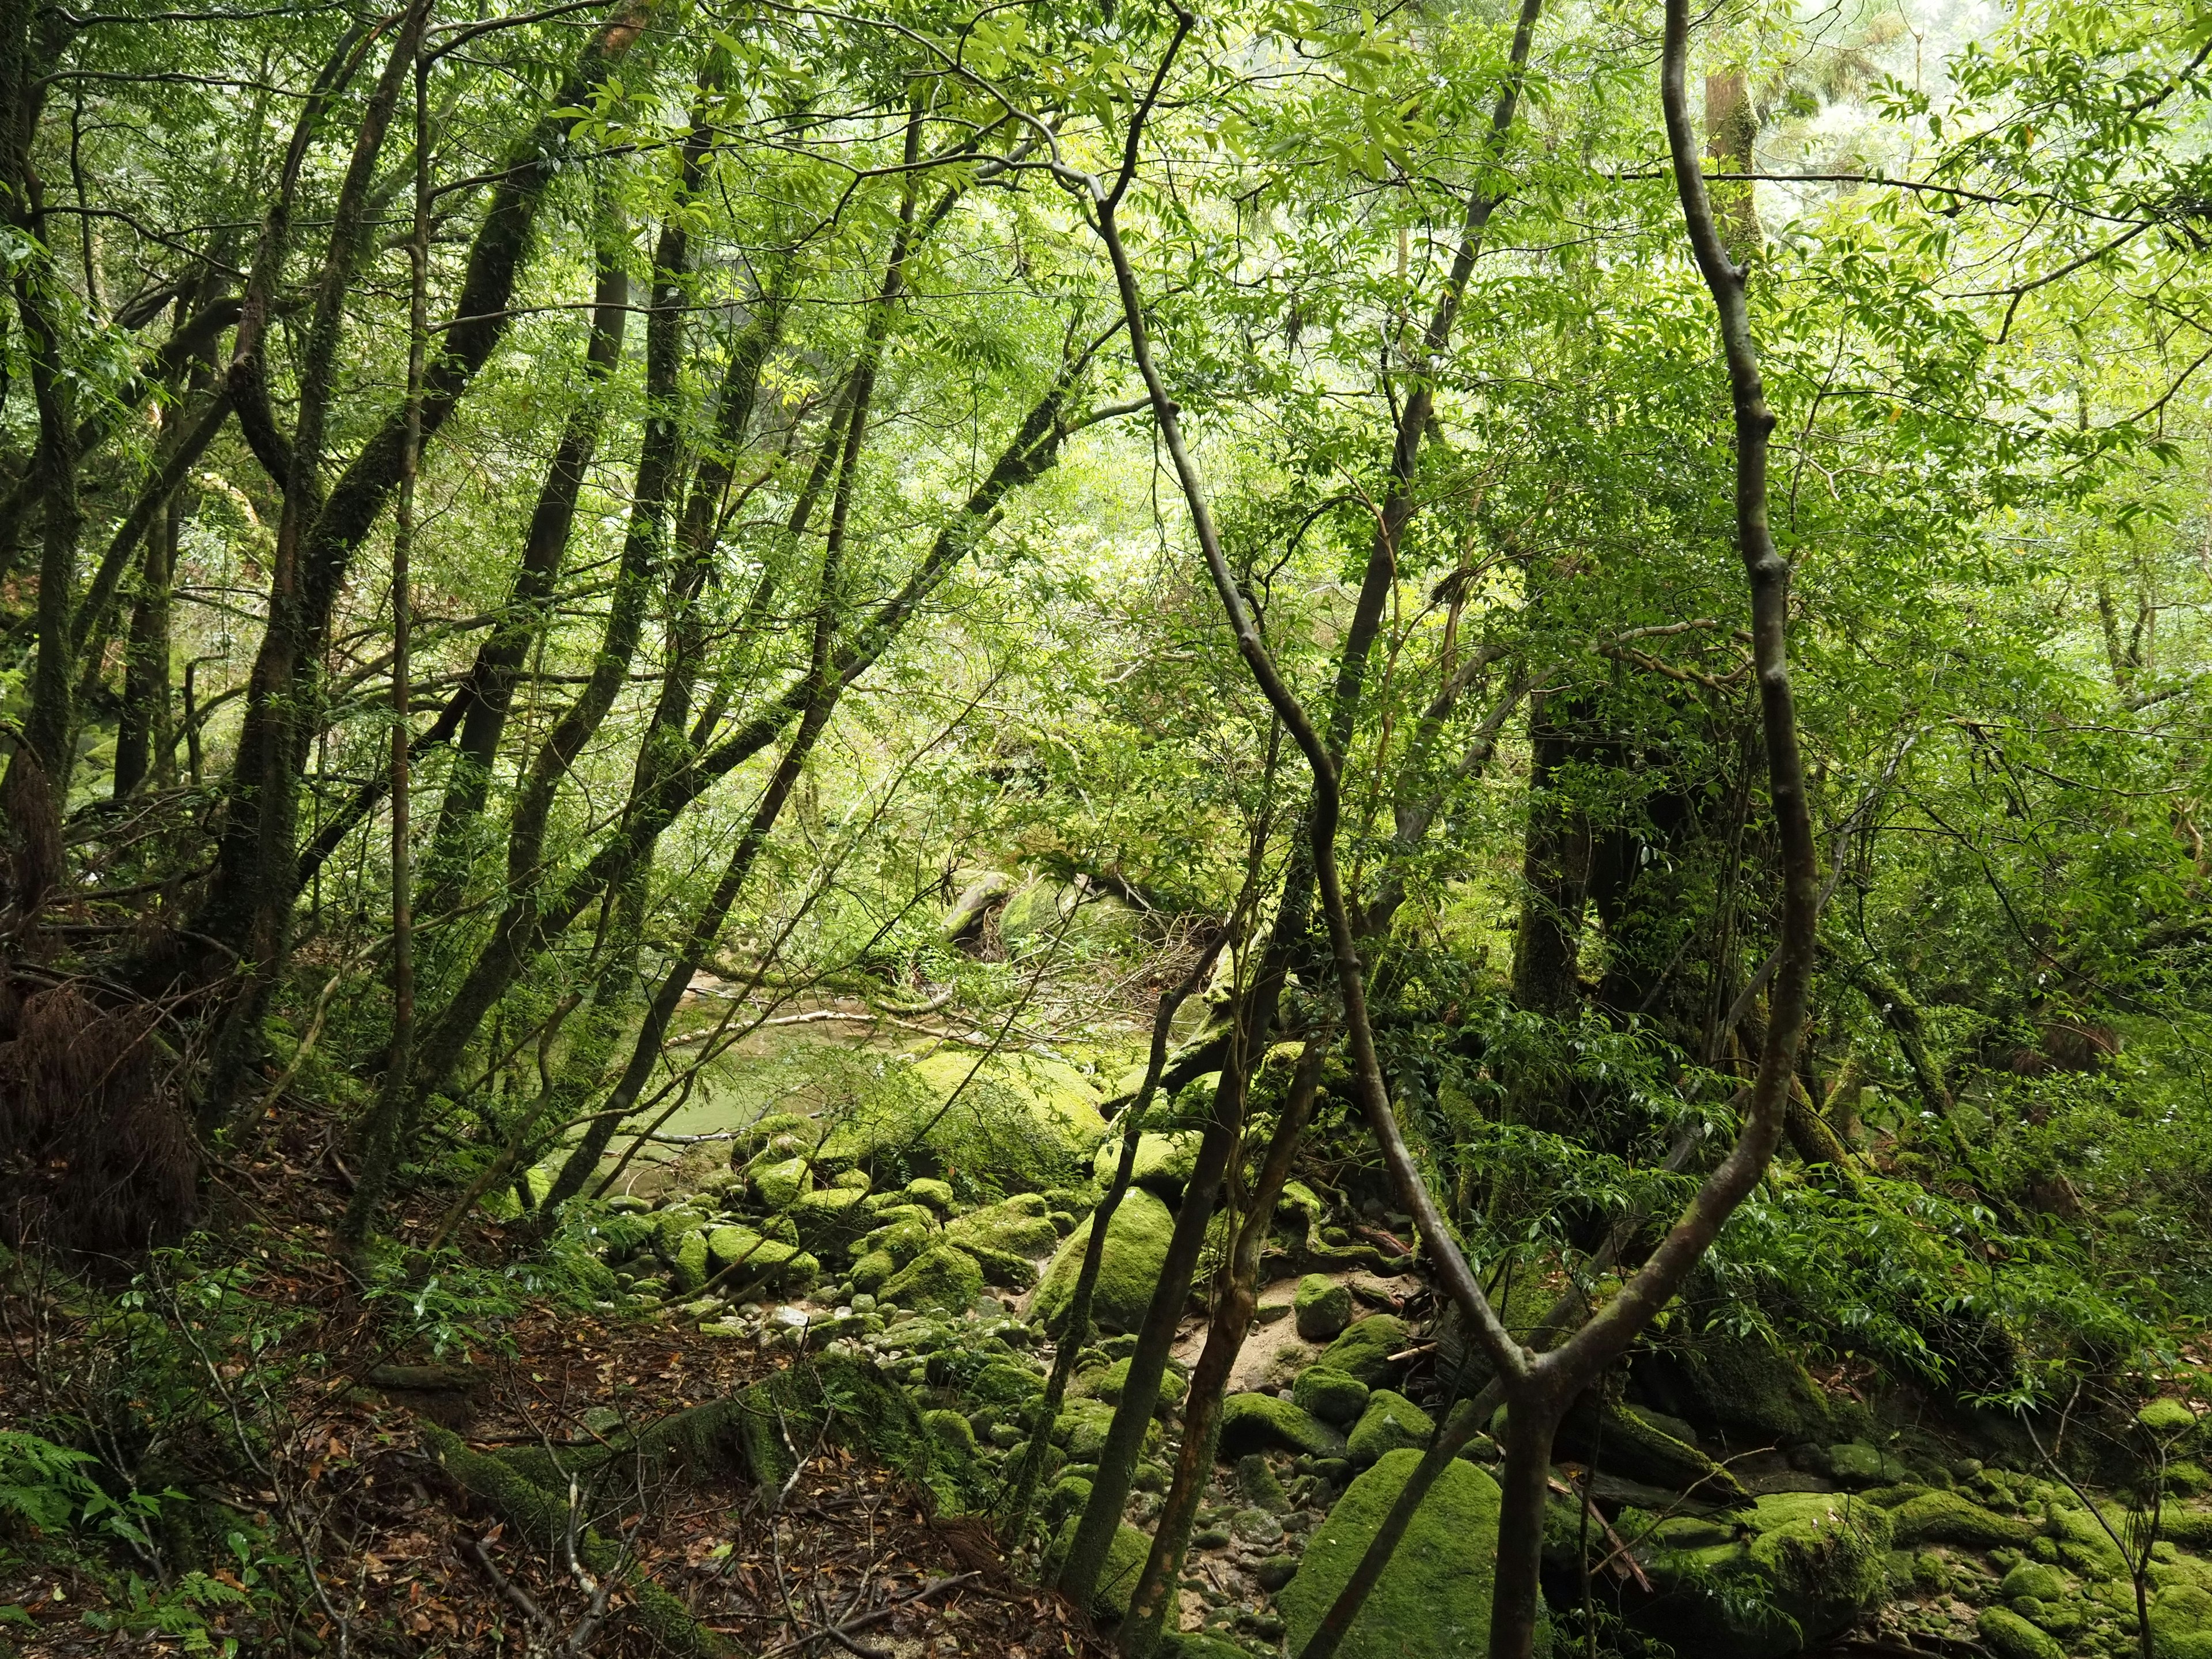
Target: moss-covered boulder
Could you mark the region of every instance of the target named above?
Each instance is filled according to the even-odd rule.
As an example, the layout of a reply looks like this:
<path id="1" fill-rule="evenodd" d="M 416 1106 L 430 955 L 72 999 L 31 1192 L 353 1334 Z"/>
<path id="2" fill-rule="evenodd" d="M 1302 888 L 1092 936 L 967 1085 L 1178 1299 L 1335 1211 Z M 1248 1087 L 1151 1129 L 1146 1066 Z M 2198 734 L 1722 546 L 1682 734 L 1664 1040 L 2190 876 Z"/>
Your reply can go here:
<path id="1" fill-rule="evenodd" d="M 1125 1388 L 1130 1367 L 1129 1358 L 1117 1358 L 1102 1369 L 1086 1373 L 1078 1379 L 1078 1385 L 1083 1394 L 1118 1406 Z M 1176 1362 L 1170 1361 L 1164 1370 L 1155 1412 L 1164 1415 L 1180 1405 L 1188 1391 L 1188 1379 Z"/>
<path id="2" fill-rule="evenodd" d="M 852 1103 L 823 1143 L 819 1161 L 836 1166 L 921 1166 L 941 1173 L 958 1170 L 985 1171 L 1010 1185 L 1036 1188 L 1065 1180 L 1070 1172 L 1085 1167 L 1106 1131 L 1097 1091 L 1073 1067 L 1041 1056 L 1000 1054 L 978 1062 L 973 1052 L 947 1050 L 888 1071 L 866 1097 Z"/>
<path id="3" fill-rule="evenodd" d="M 2060 1643 L 2023 1616 L 2002 1607 L 1983 1607 L 1977 1620 L 1977 1632 L 1998 1659 L 2068 1659 L 2066 1650 Z"/>
<path id="4" fill-rule="evenodd" d="M 1317 1364 L 1353 1376 L 1372 1388 L 1382 1387 L 1395 1377 L 1399 1366 L 1390 1357 L 1406 1347 L 1408 1331 L 1404 1321 L 1390 1315 L 1376 1315 L 1357 1321 L 1344 1330 L 1321 1355 Z"/>
<path id="5" fill-rule="evenodd" d="M 1665 1411 L 1734 1443 L 1790 1447 L 1837 1443 L 1869 1426 L 1863 1407 L 1832 1401 L 1797 1360 L 1757 1340 L 1711 1331 L 1689 1345 L 1638 1360 L 1636 1376 L 1644 1391 Z"/>
<path id="6" fill-rule="evenodd" d="M 697 1291 L 707 1279 L 709 1267 L 709 1249 L 707 1232 L 695 1229 L 681 1236 L 670 1259 L 677 1289 L 687 1294 Z"/>
<path id="7" fill-rule="evenodd" d="M 933 1177 L 922 1176 L 909 1181 L 902 1190 L 901 1195 L 904 1201 L 924 1206 L 939 1217 L 950 1215 L 955 1206 L 956 1196 L 949 1182 Z"/>
<path id="8" fill-rule="evenodd" d="M 1425 1449 L 1434 1434 L 1434 1423 L 1429 1414 L 1404 1396 L 1385 1389 L 1373 1391 L 1367 1406 L 1346 1439 L 1350 1460 L 1356 1468 L 1365 1468 L 1391 1451 L 1407 1449 Z"/>
<path id="9" fill-rule="evenodd" d="M 1699 1504 L 1725 1507 L 1748 1504 L 1751 1496 L 1735 1475 L 1691 1444 L 1668 1433 L 1648 1415 L 1586 1393 L 1561 1423 L 1556 1439 L 1557 1455 L 1582 1462 L 1634 1481 L 1681 1492 L 1693 1492 Z"/>
<path id="10" fill-rule="evenodd" d="M 1113 1407 L 1095 1400 L 1084 1399 L 1069 1401 L 1055 1419 L 1051 1437 L 1054 1443 L 1064 1449 L 1071 1462 L 1094 1461 L 1103 1445 L 1115 1414 Z"/>
<path id="11" fill-rule="evenodd" d="M 1340 1650 L 1344 1659 L 1451 1659 L 1486 1651 L 1500 1498 L 1497 1486 L 1486 1474 L 1456 1459 L 1441 1475 L 1417 1512 Z M 1354 1481 L 1309 1542 L 1297 1573 L 1276 1595 L 1293 1654 L 1304 1646 L 1351 1575 L 1421 1455 L 1414 1450 L 1392 1451 Z M 1549 1652 L 1548 1632 L 1540 1630 L 1537 1652 Z"/>
<path id="12" fill-rule="evenodd" d="M 1196 1168 L 1202 1136 L 1195 1130 L 1140 1133 L 1132 1172 L 1132 1184 L 1151 1189 L 1171 1202 L 1178 1201 Z M 1123 1143 L 1121 1135 L 1110 1135 L 1096 1149 L 1092 1165 L 1094 1177 L 1102 1183 L 1110 1181 L 1117 1169 Z"/>
<path id="13" fill-rule="evenodd" d="M 800 1194 L 787 1212 L 805 1243 L 817 1252 L 845 1247 L 873 1224 L 873 1218 L 862 1206 L 866 1192 L 848 1188 L 830 1187 Z"/>
<path id="14" fill-rule="evenodd" d="M 856 1290 L 872 1294 L 878 1293 L 882 1285 L 898 1272 L 901 1265 L 892 1255 L 886 1251 L 878 1250 L 864 1253 L 854 1261 L 848 1275 Z"/>
<path id="15" fill-rule="evenodd" d="M 730 1282 L 763 1280 L 781 1290 L 796 1291 L 810 1286 L 820 1274 L 818 1258 L 794 1245 L 764 1237 L 747 1228 L 731 1225 L 716 1228 L 706 1235 L 708 1269 L 715 1274 L 726 1274 Z"/>
<path id="16" fill-rule="evenodd" d="M 954 1246 L 941 1243 L 927 1249 L 883 1284 L 879 1292 L 881 1298 L 908 1310 L 930 1309 L 957 1313 L 971 1306 L 984 1288 L 983 1271 L 973 1256 Z"/>
<path id="17" fill-rule="evenodd" d="M 1109 1224 L 1091 1306 L 1093 1325 L 1108 1331 L 1133 1332 L 1140 1325 L 1164 1270 L 1174 1218 L 1162 1201 L 1142 1188 L 1131 1188 L 1116 1208 Z M 1066 1310 L 1090 1238 L 1093 1218 L 1086 1218 L 1063 1242 L 1049 1264 L 1030 1304 L 1030 1312 L 1055 1328 Z"/>
<path id="18" fill-rule="evenodd" d="M 1887 1556 L 1893 1540 L 1886 1512 L 1841 1493 L 1784 1493 L 1760 1497 L 1747 1511 L 1719 1519 L 1681 1517 L 1659 1523 L 1639 1553 L 1662 1593 L 1638 1619 L 1680 1650 L 1711 1650 L 1735 1659 L 1781 1659 L 1839 1635 L 1888 1594 Z"/>
<path id="19" fill-rule="evenodd" d="M 1301 1371 L 1293 1386 L 1293 1403 L 1323 1421 L 1346 1429 L 1358 1421 L 1366 1408 L 1371 1392 L 1366 1383 L 1332 1367 L 1317 1364 Z"/>
<path id="20" fill-rule="evenodd" d="M 1152 1544 L 1150 1536 L 1131 1525 L 1121 1524 L 1109 1547 L 1088 1608 L 1094 1618 L 1116 1621 L 1126 1616 Z M 1080 1517 L 1071 1513 L 1055 1540 L 1052 1554 L 1054 1560 L 1063 1559 Z"/>
<path id="21" fill-rule="evenodd" d="M 749 1183 L 762 1205 L 771 1212 L 789 1210 L 803 1194 L 813 1190 L 813 1170 L 804 1156 L 751 1166 L 747 1172 Z"/>
<path id="22" fill-rule="evenodd" d="M 1889 1511 L 1899 1547 L 1911 1548 L 1932 1542 L 1982 1550 L 2024 1546 L 2036 1530 L 2027 1523 L 2002 1516 L 1951 1492 L 1929 1491 L 1910 1499 Z"/>
<path id="23" fill-rule="evenodd" d="M 1219 1441 L 1220 1455 L 1231 1462 L 1257 1450 L 1282 1449 L 1322 1457 L 1346 1456 L 1347 1442 L 1338 1431 L 1291 1403 L 1269 1395 L 1244 1393 L 1230 1395 L 1223 1403 Z"/>
<path id="24" fill-rule="evenodd" d="M 948 1242 L 1030 1258 L 1045 1257 L 1058 1247 L 1061 1236 L 1050 1220 L 1046 1200 L 1036 1194 L 1023 1194 L 956 1217 L 945 1224 L 945 1231 Z"/>
<path id="25" fill-rule="evenodd" d="M 1293 1297 L 1293 1315 L 1297 1334 L 1307 1342 L 1327 1343 L 1340 1336 L 1352 1322 L 1352 1305 L 1350 1290 L 1344 1285 L 1324 1275 L 1309 1274 L 1300 1280 Z"/>

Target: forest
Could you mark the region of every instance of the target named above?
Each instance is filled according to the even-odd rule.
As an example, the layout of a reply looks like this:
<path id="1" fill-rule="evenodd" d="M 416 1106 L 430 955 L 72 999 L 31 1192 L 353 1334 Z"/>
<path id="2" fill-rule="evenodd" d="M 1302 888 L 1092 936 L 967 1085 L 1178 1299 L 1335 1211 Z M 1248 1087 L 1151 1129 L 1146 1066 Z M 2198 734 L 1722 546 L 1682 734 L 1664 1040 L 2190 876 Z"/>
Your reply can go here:
<path id="1" fill-rule="evenodd" d="M 2204 0 L 0 0 L 0 1655 L 1491 1659 L 2212 1659 L 2212 6 Z"/>

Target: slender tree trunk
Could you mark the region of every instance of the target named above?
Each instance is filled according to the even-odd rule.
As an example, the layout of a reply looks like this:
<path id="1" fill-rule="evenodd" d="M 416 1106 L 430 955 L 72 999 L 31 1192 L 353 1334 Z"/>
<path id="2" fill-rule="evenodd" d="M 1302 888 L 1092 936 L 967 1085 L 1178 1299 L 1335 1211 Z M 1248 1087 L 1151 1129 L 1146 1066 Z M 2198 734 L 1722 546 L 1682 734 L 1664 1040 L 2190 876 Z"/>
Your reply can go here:
<path id="1" fill-rule="evenodd" d="M 456 745 L 430 850 L 425 859 L 421 912 L 434 921 L 452 908 L 462 895 L 475 854 L 475 839 L 520 671 L 532 645 L 543 631 L 569 541 L 582 482 L 595 452 L 605 409 L 605 387 L 619 361 L 629 309 L 626 233 L 613 206 L 603 204 L 600 211 L 600 253 L 594 306 L 586 351 L 586 388 L 570 412 L 536 501 L 519 567 L 500 618 L 472 665 Z"/>
<path id="2" fill-rule="evenodd" d="M 1139 1659 L 1153 1650 L 1174 1603 L 1174 1589 L 1213 1465 L 1227 1382 L 1255 1312 L 1261 1252 L 1272 1230 L 1273 1213 L 1311 1115 L 1331 1038 L 1325 1031 L 1308 1037 L 1300 1053 L 1259 1178 L 1246 1200 L 1211 1315 L 1206 1340 L 1191 1378 L 1172 1483 L 1155 1528 L 1154 1540 L 1119 1637 L 1121 1652 Z"/>
<path id="3" fill-rule="evenodd" d="M 183 516 L 182 499 L 173 495 L 155 529 L 148 533 L 137 599 L 133 610 L 126 663 L 122 718 L 118 732 L 112 793 L 117 800 L 129 797 L 150 778 L 156 787 L 167 787 L 175 782 L 170 696 L 171 592 Z"/>

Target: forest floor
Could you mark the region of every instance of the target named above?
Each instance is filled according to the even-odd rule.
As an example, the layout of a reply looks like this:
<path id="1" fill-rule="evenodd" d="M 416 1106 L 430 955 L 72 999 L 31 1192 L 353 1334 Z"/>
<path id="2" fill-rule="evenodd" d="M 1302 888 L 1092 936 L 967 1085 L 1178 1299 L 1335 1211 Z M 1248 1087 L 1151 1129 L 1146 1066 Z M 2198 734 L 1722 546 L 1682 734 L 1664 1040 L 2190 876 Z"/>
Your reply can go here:
<path id="1" fill-rule="evenodd" d="M 556 1455 L 733 1393 L 791 1358 L 680 1324 L 582 1313 L 538 1296 L 463 1352 L 393 1352 L 332 1246 L 346 1184 L 315 1123 L 288 1108 L 284 1135 L 237 1155 L 216 1171 L 215 1202 L 224 1236 L 250 1240 L 252 1308 L 204 1322 L 203 1384 L 217 1406 L 272 1374 L 285 1376 L 281 1398 L 258 1402 L 284 1430 L 234 1470 L 222 1497 L 315 1572 L 322 1613 L 285 1632 L 297 1650 L 442 1656 L 591 1652 L 608 1659 L 665 1650 L 622 1613 L 628 1593 L 517 1537 L 451 1479 L 423 1443 L 426 1423 L 452 1429 L 479 1449 L 537 1444 Z M 1013 1577 L 988 1529 L 972 1519 L 933 1520 L 927 1497 L 872 1462 L 824 1446 L 780 1495 L 728 1478 L 641 1492 L 589 1520 L 621 1546 L 628 1566 L 684 1601 L 704 1626 L 757 1659 L 836 1651 L 887 1659 L 986 1653 L 1000 1659 L 1105 1654 L 1082 1613 Z M 219 1571 L 197 1618 L 164 1620 L 158 1529 L 136 1596 L 87 1571 L 0 1570 L 0 1607 L 23 1611 L 0 1629 L 0 1650 L 36 1658 L 128 1652 L 282 1650 L 253 1595 L 277 1563 L 246 1558 Z M 73 1316 L 67 1295 L 16 1281 L 0 1296 L 0 1425 L 97 1407 L 68 1398 L 123 1376 L 112 1318 Z M 512 1254 L 498 1227 L 465 1229 L 463 1255 L 496 1264 Z M 403 1239 L 435 1229 L 441 1200 L 433 1194 L 392 1218 Z M 281 1328 L 280 1358 L 252 1334 Z M 188 1308 L 197 1287 L 187 1280 L 167 1291 Z M 223 1410 L 205 1428 L 219 1441 Z"/>

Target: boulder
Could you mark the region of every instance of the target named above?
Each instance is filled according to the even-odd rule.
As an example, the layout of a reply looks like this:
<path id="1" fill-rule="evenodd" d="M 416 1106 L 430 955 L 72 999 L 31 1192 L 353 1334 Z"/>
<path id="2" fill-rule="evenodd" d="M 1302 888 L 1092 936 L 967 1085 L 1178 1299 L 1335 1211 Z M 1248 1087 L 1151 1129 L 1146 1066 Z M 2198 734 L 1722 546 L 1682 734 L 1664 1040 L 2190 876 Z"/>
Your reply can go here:
<path id="1" fill-rule="evenodd" d="M 763 1206 L 771 1212 L 788 1211 L 802 1194 L 812 1190 L 813 1173 L 805 1158 L 797 1157 L 748 1168 L 748 1181 Z"/>
<path id="2" fill-rule="evenodd" d="M 1455 1460 L 1442 1474 L 1407 1527 L 1395 1552 L 1338 1650 L 1344 1659 L 1455 1659 L 1487 1650 L 1492 1573 L 1501 1498 L 1494 1481 L 1471 1465 Z M 1391 1451 L 1354 1481 L 1309 1542 L 1296 1575 L 1277 1595 L 1277 1604 L 1288 1626 L 1290 1652 L 1302 1650 L 1349 1578 L 1421 1455 L 1415 1450 Z M 1540 1655 L 1549 1651 L 1548 1631 L 1540 1627 L 1535 1650 Z"/>
<path id="3" fill-rule="evenodd" d="M 1775 1659 L 1808 1650 L 1840 1634 L 1888 1595 L 1887 1553 L 1893 1543 L 1890 1521 L 1883 1510 L 1844 1494 L 1792 1492 L 1763 1496 L 1742 1512 L 1716 1520 L 1682 1516 L 1660 1522 L 1639 1553 L 1662 1595 L 1638 1617 L 1680 1651 L 1708 1650 L 1735 1659 Z"/>
<path id="4" fill-rule="evenodd" d="M 1230 1395 L 1223 1402 L 1219 1435 L 1220 1455 L 1231 1461 L 1256 1451 L 1278 1449 L 1322 1457 L 1341 1457 L 1346 1453 L 1346 1441 L 1336 1430 L 1291 1403 L 1267 1394 L 1244 1393 Z"/>
<path id="5" fill-rule="evenodd" d="M 1140 1325 L 1164 1269 L 1174 1218 L 1162 1201 L 1142 1188 L 1131 1188 L 1116 1208 L 1109 1224 L 1091 1307 L 1092 1324 L 1104 1330 L 1133 1332 Z M 1073 1294 L 1094 1223 L 1087 1217 L 1063 1242 L 1049 1264 L 1030 1304 L 1030 1312 L 1052 1327 L 1059 1322 Z"/>
<path id="6" fill-rule="evenodd" d="M 833 1187 L 802 1194 L 787 1212 L 805 1243 L 819 1249 L 848 1243 L 873 1224 L 873 1218 L 860 1207 L 866 1194 L 850 1188 Z"/>
<path id="7" fill-rule="evenodd" d="M 2068 1659 L 2067 1651 L 2060 1643 L 2025 1618 L 2003 1607 L 1990 1607 L 1981 1610 L 1977 1623 L 1977 1632 L 1991 1651 L 2002 1659 Z"/>
<path id="8" fill-rule="evenodd" d="M 883 1284 L 879 1293 L 883 1299 L 906 1309 L 935 1309 L 949 1312 L 963 1312 L 983 1291 L 983 1274 L 974 1257 L 953 1246 L 941 1244 L 927 1249 Z"/>
<path id="9" fill-rule="evenodd" d="M 1081 1391 L 1086 1395 L 1119 1405 L 1131 1364 L 1127 1357 L 1114 1361 L 1101 1370 L 1086 1373 L 1079 1380 Z M 1188 1392 L 1188 1382 L 1176 1363 L 1170 1361 L 1164 1370 L 1155 1413 L 1164 1415 L 1181 1404 Z"/>
<path id="10" fill-rule="evenodd" d="M 1401 1449 L 1424 1450 L 1434 1435 L 1434 1422 L 1428 1413 L 1406 1397 L 1388 1389 L 1375 1390 L 1361 1416 L 1347 1437 L 1350 1460 L 1356 1468 L 1365 1468 L 1390 1452 Z"/>
<path id="11" fill-rule="evenodd" d="M 1368 1385 L 1346 1373 L 1324 1365 L 1315 1365 L 1300 1373 L 1293 1387 L 1293 1402 L 1324 1422 L 1346 1428 L 1357 1422 L 1366 1408 L 1370 1394 Z"/>
<path id="12" fill-rule="evenodd" d="M 1125 1523 L 1119 1526 L 1099 1575 L 1088 1609 L 1095 1618 L 1117 1620 L 1126 1616 L 1152 1547 L 1152 1538 L 1139 1529 Z M 1055 1543 L 1054 1556 L 1063 1559 L 1080 1517 L 1071 1514 Z"/>
<path id="13" fill-rule="evenodd" d="M 1950 1492 L 1929 1491 L 1909 1499 L 1889 1512 L 1899 1547 L 1909 1548 L 1929 1543 L 1942 1543 L 1981 1550 L 2006 1547 L 2023 1547 L 2035 1529 L 2027 1523 L 2002 1517 Z"/>
<path id="14" fill-rule="evenodd" d="M 987 1172 L 1012 1186 L 1036 1188 L 1062 1181 L 1088 1158 L 1107 1132 L 1096 1090 L 1072 1066 L 1036 1055 L 998 1054 L 978 1063 L 972 1052 L 950 1050 L 890 1069 L 878 1086 L 837 1122 L 823 1146 L 820 1160 L 831 1164 L 874 1166 L 877 1159 L 919 1162 L 943 1171 L 957 1169 Z"/>
<path id="15" fill-rule="evenodd" d="M 975 1245 L 1006 1254 L 1033 1259 L 1046 1256 L 1057 1248 L 1061 1236 L 1050 1219 L 1045 1200 L 1036 1194 L 1023 1194 L 956 1217 L 945 1224 L 947 1241 L 965 1246 Z"/>
<path id="16" fill-rule="evenodd" d="M 1591 1464 L 1607 1473 L 1676 1492 L 1692 1493 L 1699 1504 L 1729 1508 L 1749 1504 L 1751 1496 L 1735 1475 L 1692 1445 L 1668 1432 L 1647 1415 L 1585 1393 L 1568 1413 L 1557 1435 L 1555 1455 Z"/>
<path id="17" fill-rule="evenodd" d="M 1300 1279 L 1293 1300 L 1293 1313 L 1298 1336 L 1310 1342 L 1328 1343 L 1343 1333 L 1352 1321 L 1352 1304 L 1350 1291 L 1345 1285 L 1321 1274 L 1310 1274 Z"/>
<path id="18" fill-rule="evenodd" d="M 902 1196 L 907 1202 L 924 1206 L 939 1217 L 949 1215 L 955 1206 L 955 1195 L 950 1183 L 935 1178 L 924 1176 L 916 1178 L 908 1182 L 902 1190 Z"/>
<path id="19" fill-rule="evenodd" d="M 714 1273 L 731 1273 L 731 1281 L 763 1279 L 784 1290 L 802 1289 L 812 1284 L 821 1270 L 817 1258 L 792 1244 L 765 1237 L 749 1229 L 732 1225 L 716 1228 L 706 1235 L 708 1267 Z"/>
<path id="20" fill-rule="evenodd" d="M 1407 1346 L 1407 1328 L 1402 1320 L 1390 1315 L 1376 1315 L 1356 1322 L 1343 1331 L 1322 1353 L 1317 1364 L 1353 1376 L 1372 1388 L 1379 1387 L 1393 1378 L 1397 1368 L 1389 1357 Z"/>
<path id="21" fill-rule="evenodd" d="M 1202 1138 L 1197 1130 L 1140 1133 L 1132 1171 L 1132 1184 L 1154 1191 L 1171 1202 L 1178 1201 L 1195 1170 Z M 1102 1184 L 1111 1181 L 1118 1167 L 1123 1143 L 1121 1135 L 1110 1135 L 1100 1144 L 1094 1155 L 1092 1167 L 1095 1178 Z"/>

